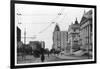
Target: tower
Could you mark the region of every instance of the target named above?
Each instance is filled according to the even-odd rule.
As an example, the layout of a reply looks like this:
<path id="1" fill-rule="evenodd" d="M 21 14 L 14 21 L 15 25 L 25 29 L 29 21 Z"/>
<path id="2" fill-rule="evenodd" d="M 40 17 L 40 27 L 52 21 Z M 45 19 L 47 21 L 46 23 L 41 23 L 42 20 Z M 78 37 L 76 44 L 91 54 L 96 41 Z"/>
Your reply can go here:
<path id="1" fill-rule="evenodd" d="M 59 31 L 60 31 L 60 28 L 58 24 L 56 22 L 56 25 L 54 31 L 54 32 Z"/>
<path id="2" fill-rule="evenodd" d="M 80 33 L 79 35 L 80 31 L 80 26 L 78 22 L 77 18 L 76 18 L 75 22 L 69 26 L 68 33 L 68 41 L 70 48 L 70 53 L 72 54 L 74 51 L 79 50 L 79 43 Z"/>
<path id="3" fill-rule="evenodd" d="M 57 49 L 60 48 L 60 28 L 58 24 L 57 23 L 54 29 L 53 36 L 53 47 L 55 50 L 59 50 Z"/>

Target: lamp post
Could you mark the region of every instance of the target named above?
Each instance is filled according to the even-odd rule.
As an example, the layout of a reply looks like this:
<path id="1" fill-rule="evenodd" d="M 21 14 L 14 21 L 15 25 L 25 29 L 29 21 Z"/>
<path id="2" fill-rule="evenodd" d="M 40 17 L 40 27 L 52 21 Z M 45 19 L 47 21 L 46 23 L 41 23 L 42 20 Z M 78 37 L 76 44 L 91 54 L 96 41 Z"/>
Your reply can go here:
<path id="1" fill-rule="evenodd" d="M 26 29 L 25 27 L 24 36 L 24 44 L 26 44 Z"/>

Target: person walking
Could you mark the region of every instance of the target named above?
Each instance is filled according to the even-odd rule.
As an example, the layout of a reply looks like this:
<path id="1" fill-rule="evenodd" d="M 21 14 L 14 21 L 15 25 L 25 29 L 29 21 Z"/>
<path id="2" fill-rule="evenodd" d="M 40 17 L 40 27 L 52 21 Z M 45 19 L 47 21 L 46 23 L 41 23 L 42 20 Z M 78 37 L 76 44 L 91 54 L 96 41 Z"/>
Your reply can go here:
<path id="1" fill-rule="evenodd" d="M 45 49 L 41 48 L 41 62 L 44 62 L 45 58 L 44 54 L 44 50 Z"/>
<path id="2" fill-rule="evenodd" d="M 44 54 L 42 54 L 41 57 L 41 62 L 44 62 L 45 58 Z"/>

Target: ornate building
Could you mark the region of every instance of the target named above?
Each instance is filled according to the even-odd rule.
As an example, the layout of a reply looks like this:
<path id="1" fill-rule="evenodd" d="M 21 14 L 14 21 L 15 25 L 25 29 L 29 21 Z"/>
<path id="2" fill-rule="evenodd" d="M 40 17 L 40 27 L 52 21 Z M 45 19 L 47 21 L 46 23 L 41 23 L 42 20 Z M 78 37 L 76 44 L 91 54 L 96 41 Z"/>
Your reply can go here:
<path id="1" fill-rule="evenodd" d="M 80 33 L 79 35 L 80 31 L 80 25 L 77 20 L 77 17 L 76 20 L 74 24 L 73 23 L 69 26 L 68 31 L 68 46 L 70 50 L 69 49 L 70 53 L 74 53 L 73 52 L 78 50 L 80 48 L 79 45 Z"/>
<path id="2" fill-rule="evenodd" d="M 89 11 L 85 13 L 84 11 L 84 14 L 81 20 L 80 25 L 80 37 L 81 45 L 82 45 L 81 49 L 86 50 L 90 50 L 88 49 L 92 50 L 92 10 L 89 10 Z"/>
<path id="3" fill-rule="evenodd" d="M 60 31 L 59 25 L 57 24 L 56 24 L 53 34 L 53 48 L 56 50 L 64 51 L 66 49 L 67 45 L 67 33 L 68 35 L 67 31 Z"/>

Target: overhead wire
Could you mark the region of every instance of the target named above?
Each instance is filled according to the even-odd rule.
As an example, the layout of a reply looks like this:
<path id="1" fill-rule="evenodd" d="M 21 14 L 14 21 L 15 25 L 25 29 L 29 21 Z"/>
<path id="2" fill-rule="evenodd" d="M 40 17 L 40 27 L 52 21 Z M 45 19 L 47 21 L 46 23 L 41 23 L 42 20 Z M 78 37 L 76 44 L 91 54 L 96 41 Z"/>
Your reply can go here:
<path id="1" fill-rule="evenodd" d="M 61 8 L 60 12 L 58 12 L 57 16 L 53 19 L 49 25 L 41 31 L 38 33 L 41 33 L 48 29 L 51 25 L 57 23 L 57 18 L 58 20 L 60 16 L 63 15 L 64 8 Z"/>
<path id="2" fill-rule="evenodd" d="M 52 20 L 50 24 L 42 30 L 38 32 L 38 34 L 42 33 L 48 29 L 52 24 L 56 24 L 57 22 L 57 18 L 58 20 L 60 16 L 63 15 L 64 9 L 66 8 L 61 8 L 60 12 L 58 12 L 57 16 L 53 19 Z M 17 14 L 18 16 L 22 15 L 23 16 L 19 11 L 17 8 L 18 13 Z M 19 20 L 19 24 L 23 24 L 20 22 Z M 26 37 L 28 38 L 32 38 L 34 37 Z M 36 36 L 34 38 L 36 38 L 37 34 Z M 33 22 L 32 24 L 34 24 Z M 22 38 L 23 38 L 23 37 L 22 36 Z"/>

